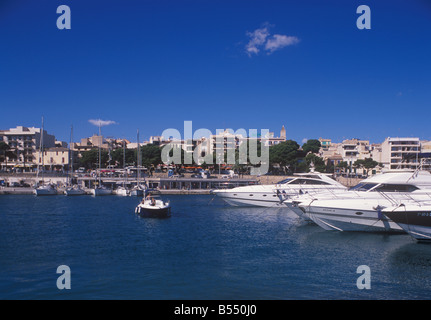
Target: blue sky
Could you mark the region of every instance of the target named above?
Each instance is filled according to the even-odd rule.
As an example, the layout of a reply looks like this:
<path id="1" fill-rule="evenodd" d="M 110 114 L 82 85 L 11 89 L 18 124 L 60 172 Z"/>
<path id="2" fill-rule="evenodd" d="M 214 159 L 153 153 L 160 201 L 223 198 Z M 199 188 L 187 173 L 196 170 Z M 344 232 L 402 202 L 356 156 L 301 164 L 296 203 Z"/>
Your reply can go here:
<path id="1" fill-rule="evenodd" d="M 140 130 L 141 141 L 160 134 L 166 129 L 173 128 L 183 132 L 184 121 L 193 121 L 193 129 L 206 128 L 214 132 L 218 129 L 269 129 L 278 135 L 282 125 L 286 127 L 287 137 L 301 143 L 304 138 L 329 138 L 336 142 L 351 138 L 367 139 L 373 142 L 381 142 L 388 136 L 417 137 L 430 140 L 431 98 L 431 3 L 425 0 L 361 1 L 187 0 L 126 0 L 86 1 L 82 0 L 38 1 L 0 0 L 0 130 L 20 125 L 40 126 L 42 115 L 45 120 L 45 128 L 59 139 L 69 141 L 70 128 L 73 124 L 75 140 L 97 133 L 98 129 L 88 121 L 94 118 L 116 122 L 102 128 L 103 135 L 136 140 L 136 130 Z M 57 30 L 57 7 L 63 4 L 70 6 L 72 30 Z M 363 3 L 371 8 L 371 30 L 358 30 L 356 8 Z"/>

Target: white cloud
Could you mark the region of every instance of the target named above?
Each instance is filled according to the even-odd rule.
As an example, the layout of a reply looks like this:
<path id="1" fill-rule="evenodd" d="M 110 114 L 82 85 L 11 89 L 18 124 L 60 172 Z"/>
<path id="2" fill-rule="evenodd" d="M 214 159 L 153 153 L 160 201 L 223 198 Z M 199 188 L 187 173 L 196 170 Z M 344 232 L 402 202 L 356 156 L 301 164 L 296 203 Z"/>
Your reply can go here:
<path id="1" fill-rule="evenodd" d="M 302 144 L 303 144 L 307 143 L 308 139 L 307 138 L 303 138 L 302 140 Z"/>
<path id="2" fill-rule="evenodd" d="M 264 44 L 266 40 L 269 35 L 269 30 L 268 25 L 264 27 L 256 30 L 252 32 L 247 32 L 247 35 L 250 39 L 246 46 L 246 51 L 249 56 L 251 56 L 251 54 L 258 54 L 260 50 L 259 49 L 258 47 L 262 47 Z"/>
<path id="3" fill-rule="evenodd" d="M 267 50 L 269 54 L 284 47 L 296 44 L 300 41 L 299 40 L 298 38 L 294 36 L 289 36 L 276 34 L 267 40 L 267 41 L 265 45 L 265 50 Z"/>
<path id="4" fill-rule="evenodd" d="M 96 126 L 100 126 L 100 127 L 109 125 L 116 124 L 116 122 L 111 120 L 92 119 L 91 119 L 87 121 L 91 122 L 90 123 Z"/>
<path id="5" fill-rule="evenodd" d="M 269 27 L 271 27 L 267 22 L 262 27 L 252 32 L 247 32 L 246 34 L 249 38 L 249 42 L 246 44 L 245 49 L 246 53 L 251 57 L 253 54 L 257 55 L 262 50 L 266 51 L 268 55 L 284 47 L 296 44 L 299 42 L 299 38 L 292 36 L 282 35 L 278 34 L 270 35 Z"/>

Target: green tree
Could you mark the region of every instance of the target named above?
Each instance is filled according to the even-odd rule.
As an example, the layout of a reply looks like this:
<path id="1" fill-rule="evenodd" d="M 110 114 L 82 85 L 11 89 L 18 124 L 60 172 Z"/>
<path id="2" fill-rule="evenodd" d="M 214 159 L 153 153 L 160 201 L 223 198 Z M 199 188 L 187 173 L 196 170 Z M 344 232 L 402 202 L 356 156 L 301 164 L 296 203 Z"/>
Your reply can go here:
<path id="1" fill-rule="evenodd" d="M 84 167 L 87 169 L 94 169 L 98 168 L 99 162 L 99 149 L 95 148 L 88 151 L 82 152 L 82 156 L 79 160 L 80 166 Z M 109 159 L 108 154 L 108 152 L 104 150 L 101 150 L 101 168 L 106 167 L 107 163 Z"/>
<path id="2" fill-rule="evenodd" d="M 314 165 L 314 167 L 315 171 L 322 172 L 320 173 L 326 172 L 326 165 L 323 159 L 324 158 L 322 158 L 318 156 L 313 153 L 309 153 L 305 158 L 305 162 L 307 163 L 307 172 L 309 171 L 312 164 Z"/>
<path id="3" fill-rule="evenodd" d="M 151 165 L 156 166 L 162 163 L 161 156 L 161 149 L 158 145 L 148 144 L 140 148 L 141 153 L 142 157 L 141 156 L 143 166 L 150 167 Z"/>
<path id="4" fill-rule="evenodd" d="M 349 168 L 349 164 L 345 161 L 343 161 L 339 162 L 336 166 L 338 168 L 342 169 L 344 173 L 345 172 L 347 172 L 345 171 Z"/>
<path id="5" fill-rule="evenodd" d="M 7 166 L 7 158 L 9 158 L 16 159 L 17 157 L 16 153 L 12 150 L 8 144 L 3 141 L 1 141 L 0 144 L 0 163 L 3 162 L 5 162 L 6 164 L 5 165 Z"/>
<path id="6" fill-rule="evenodd" d="M 280 143 L 276 145 L 271 146 L 269 149 L 269 160 L 271 166 L 278 165 L 282 170 L 286 174 L 288 170 L 291 172 L 295 172 L 298 163 L 298 159 L 300 155 L 299 151 L 299 147 L 298 143 L 292 140 L 288 140 Z"/>
<path id="7" fill-rule="evenodd" d="M 117 166 L 121 168 L 128 165 L 135 165 L 137 161 L 136 150 L 137 149 L 128 149 L 124 150 L 123 148 L 119 148 L 112 151 L 111 152 L 112 161 L 117 164 Z M 124 161 L 124 152 L 125 154 L 125 164 Z"/>
<path id="8" fill-rule="evenodd" d="M 314 153 L 318 153 L 321 147 L 321 144 L 319 140 L 313 139 L 311 139 L 304 143 L 302 147 L 303 150 L 306 154 L 310 152 Z"/>
<path id="9" fill-rule="evenodd" d="M 380 164 L 376 161 L 375 161 L 371 158 L 368 158 L 364 159 L 357 159 L 353 165 L 358 168 L 363 168 L 366 170 L 366 174 L 368 177 L 369 170 L 374 168 L 378 166 Z"/>
<path id="10" fill-rule="evenodd" d="M 5 162 L 7 156 L 7 152 L 10 150 L 10 146 L 6 143 L 2 141 L 0 143 L 0 162 Z"/>

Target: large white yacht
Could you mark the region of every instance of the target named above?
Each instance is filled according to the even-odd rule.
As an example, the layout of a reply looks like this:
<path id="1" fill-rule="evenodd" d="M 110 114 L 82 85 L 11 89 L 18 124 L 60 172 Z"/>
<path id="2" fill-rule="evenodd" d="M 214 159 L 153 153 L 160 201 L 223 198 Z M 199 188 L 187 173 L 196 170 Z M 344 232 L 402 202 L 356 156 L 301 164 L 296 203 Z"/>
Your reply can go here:
<path id="1" fill-rule="evenodd" d="M 316 193 L 325 190 L 340 191 L 347 190 L 347 188 L 330 177 L 330 175 L 316 172 L 309 172 L 311 173 L 298 174 L 274 184 L 268 185 L 262 185 L 244 186 L 228 189 L 213 190 L 212 192 L 229 204 L 233 206 L 253 206 L 270 207 L 285 206 L 282 201 L 305 193 Z"/>
<path id="2" fill-rule="evenodd" d="M 407 204 L 402 204 L 392 208 L 386 208 L 382 210 L 383 214 L 396 223 L 406 232 L 414 238 L 419 241 L 431 241 L 431 203 L 409 203 Z"/>
<path id="3" fill-rule="evenodd" d="M 386 217 L 382 212 L 385 208 L 396 206 L 402 203 L 418 202 L 431 200 L 431 174 L 427 171 L 393 171 L 376 175 L 363 181 L 348 191 L 332 194 L 325 192 L 314 196 L 310 195 L 298 197 L 284 202 L 287 206 L 300 215 L 304 215 L 323 228 L 327 230 L 352 231 L 402 231 L 401 227 Z"/>

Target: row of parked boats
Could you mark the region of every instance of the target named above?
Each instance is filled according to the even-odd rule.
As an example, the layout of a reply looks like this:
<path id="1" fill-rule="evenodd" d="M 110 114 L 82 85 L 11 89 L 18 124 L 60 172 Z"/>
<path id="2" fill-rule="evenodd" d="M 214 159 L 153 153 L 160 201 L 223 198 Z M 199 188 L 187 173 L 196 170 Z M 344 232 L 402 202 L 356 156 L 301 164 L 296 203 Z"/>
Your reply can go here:
<path id="1" fill-rule="evenodd" d="M 164 201 L 159 195 L 152 195 L 148 188 L 143 185 L 137 185 L 129 189 L 124 187 L 120 187 L 115 190 L 115 194 L 121 196 L 139 196 L 143 197 L 142 200 L 135 209 L 135 213 L 143 217 L 160 218 L 167 218 L 171 216 L 171 210 L 170 201 Z M 53 184 L 47 184 L 34 189 L 34 194 L 39 196 L 58 195 L 58 191 Z M 78 186 L 74 185 L 65 189 L 63 193 L 67 196 L 72 196 L 88 194 L 85 190 Z M 109 195 L 113 194 L 113 191 L 103 186 L 90 189 L 90 194 L 96 196 Z"/>
<path id="2" fill-rule="evenodd" d="M 407 171 L 388 171 L 363 180 L 356 186 L 349 189 L 333 179 L 329 175 L 313 172 L 306 174 L 299 174 L 273 185 L 263 185 L 247 186 L 221 190 L 215 190 L 212 192 L 233 206 L 249 206 L 276 207 L 286 208 L 305 220 L 314 223 L 327 230 L 373 232 L 390 232 L 395 233 L 406 232 L 419 241 L 431 240 L 431 173 L 423 170 Z"/>
<path id="3" fill-rule="evenodd" d="M 136 185 L 132 188 L 120 187 L 114 191 L 104 186 L 97 186 L 88 190 L 86 190 L 77 185 L 73 185 L 65 188 L 62 192 L 67 196 L 72 196 L 90 194 L 96 196 L 110 195 L 114 194 L 121 196 L 144 196 L 146 190 L 146 186 L 142 185 Z M 34 194 L 38 196 L 57 195 L 60 191 L 52 184 L 46 184 L 38 187 L 34 189 Z"/>

